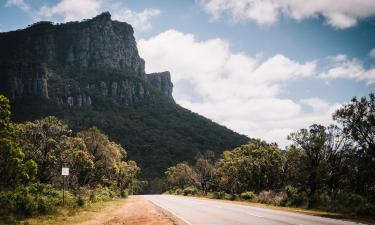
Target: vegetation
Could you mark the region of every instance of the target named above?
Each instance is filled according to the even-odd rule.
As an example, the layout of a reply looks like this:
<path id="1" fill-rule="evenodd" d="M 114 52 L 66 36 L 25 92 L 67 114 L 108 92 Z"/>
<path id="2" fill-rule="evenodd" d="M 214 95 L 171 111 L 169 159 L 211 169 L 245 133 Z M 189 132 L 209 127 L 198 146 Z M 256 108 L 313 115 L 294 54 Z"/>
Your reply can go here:
<path id="1" fill-rule="evenodd" d="M 54 116 L 66 122 L 74 132 L 86 130 L 94 126 L 106 134 L 112 140 L 126 147 L 129 159 L 136 161 L 142 170 L 140 176 L 151 183 L 163 177 L 163 172 L 169 167 L 183 161 L 193 163 L 196 155 L 204 152 L 208 149 L 212 149 L 216 155 L 220 155 L 224 150 L 231 149 L 248 142 L 249 138 L 234 132 L 180 106 L 170 99 L 149 87 L 151 94 L 140 101 L 128 106 L 114 101 L 110 96 L 104 97 L 99 93 L 88 93 L 92 98 L 92 106 L 79 108 L 60 105 L 53 103 L 52 99 L 28 98 L 18 98 L 12 103 L 14 111 L 13 119 L 18 122 L 31 121 L 49 116 Z M 110 82 L 122 79 L 134 82 L 144 82 L 140 78 L 124 72 L 105 70 L 86 70 L 74 68 L 64 69 L 56 67 L 53 74 L 58 74 L 62 77 L 49 77 L 49 89 L 50 95 L 63 95 L 65 85 L 72 83 L 97 83 L 101 81 Z M 83 85 L 80 90 L 86 90 Z M 162 190 L 153 190 L 160 193 Z"/>
<path id="2" fill-rule="evenodd" d="M 107 136 L 95 127 L 75 134 L 69 129 L 68 125 L 54 117 L 48 117 L 38 120 L 15 125 L 10 121 L 10 105 L 8 100 L 0 94 L 0 173 L 1 177 L 0 184 L 0 221 L 11 222 L 13 218 L 34 216 L 34 215 L 54 213 L 62 204 L 62 190 L 64 183 L 67 189 L 65 196 L 65 206 L 72 209 L 83 206 L 88 203 L 112 199 L 116 197 L 126 197 L 138 188 L 140 181 L 136 180 L 140 169 L 134 161 L 124 161 L 126 157 L 126 151 L 122 146 L 109 140 Z M 63 166 L 70 168 L 70 174 L 64 181 L 60 171 Z"/>
<path id="3" fill-rule="evenodd" d="M 229 151 L 225 151 L 216 162 L 199 155 L 194 166 L 185 163 L 181 163 L 167 169 L 165 177 L 169 193 L 186 194 L 186 187 L 200 189 L 195 191 L 196 195 L 206 194 L 217 199 L 237 199 L 281 206 L 309 208 L 362 216 L 375 216 L 375 147 L 375 94 L 370 94 L 368 98 L 364 97 L 359 100 L 355 98 L 334 113 L 333 118 L 339 124 L 326 126 L 314 124 L 307 128 L 291 133 L 288 137 L 292 144 L 282 151 L 274 142 L 270 144 L 260 140 L 252 140 L 246 144 Z"/>

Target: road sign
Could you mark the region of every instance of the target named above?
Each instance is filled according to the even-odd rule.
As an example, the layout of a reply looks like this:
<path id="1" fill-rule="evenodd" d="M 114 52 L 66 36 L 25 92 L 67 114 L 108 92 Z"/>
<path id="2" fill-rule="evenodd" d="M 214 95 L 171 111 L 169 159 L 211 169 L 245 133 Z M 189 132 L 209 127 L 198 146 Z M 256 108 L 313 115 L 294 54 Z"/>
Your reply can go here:
<path id="1" fill-rule="evenodd" d="M 62 170 L 62 175 L 64 176 L 68 176 L 69 174 L 69 168 L 63 167 Z"/>

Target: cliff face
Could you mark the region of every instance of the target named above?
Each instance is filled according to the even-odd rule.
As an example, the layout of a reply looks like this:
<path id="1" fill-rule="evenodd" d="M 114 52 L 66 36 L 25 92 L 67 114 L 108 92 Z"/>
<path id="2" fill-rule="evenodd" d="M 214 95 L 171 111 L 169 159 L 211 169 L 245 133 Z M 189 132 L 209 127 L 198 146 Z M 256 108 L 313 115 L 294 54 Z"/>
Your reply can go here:
<path id="1" fill-rule="evenodd" d="M 32 96 L 50 99 L 57 103 L 72 106 L 90 106 L 95 99 L 95 94 L 106 97 L 110 97 L 119 102 L 129 105 L 140 100 L 151 93 L 151 89 L 163 92 L 167 97 L 172 97 L 172 84 L 168 72 L 146 75 L 144 69 L 145 61 L 139 56 L 131 25 L 123 22 L 112 21 L 110 13 L 104 13 L 94 18 L 80 22 L 54 25 L 49 22 L 39 22 L 25 29 L 6 33 L 0 33 L 0 92 L 5 94 L 12 99 Z M 80 79 L 82 72 L 89 71 L 94 71 L 95 77 L 86 72 L 86 76 L 92 76 L 90 80 Z M 117 79 L 113 80 L 104 73 L 100 73 L 108 70 L 118 74 Z"/>

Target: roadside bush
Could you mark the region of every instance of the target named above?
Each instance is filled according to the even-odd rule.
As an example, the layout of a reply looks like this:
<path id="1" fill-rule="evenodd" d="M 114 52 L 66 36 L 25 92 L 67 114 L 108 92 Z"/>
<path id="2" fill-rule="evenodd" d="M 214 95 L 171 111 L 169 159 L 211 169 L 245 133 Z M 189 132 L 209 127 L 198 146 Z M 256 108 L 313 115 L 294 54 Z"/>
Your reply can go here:
<path id="1" fill-rule="evenodd" d="M 85 200 L 82 196 L 78 196 L 77 201 L 77 205 L 81 207 L 83 207 L 85 204 Z"/>
<path id="2" fill-rule="evenodd" d="M 343 205 L 341 206 L 351 207 L 355 206 L 366 205 L 368 201 L 367 200 L 366 198 L 360 195 L 353 193 L 342 191 L 338 191 L 335 200 L 336 204 Z"/>
<path id="3" fill-rule="evenodd" d="M 280 205 L 283 199 L 285 198 L 286 194 L 282 192 L 274 193 L 276 192 L 270 191 L 261 191 L 258 196 L 258 200 L 262 203 L 276 205 Z"/>
<path id="4" fill-rule="evenodd" d="M 237 194 L 227 194 L 225 198 L 228 200 L 235 201 L 233 200 L 238 200 L 239 199 L 239 195 Z"/>
<path id="5" fill-rule="evenodd" d="M 241 193 L 240 198 L 244 200 L 252 200 L 256 199 L 256 195 L 252 192 L 248 191 L 249 192 L 245 192 Z"/>
<path id="6" fill-rule="evenodd" d="M 182 195 L 183 194 L 183 190 L 178 188 L 178 189 L 175 190 L 175 193 L 178 195 Z"/>
<path id="7" fill-rule="evenodd" d="M 184 196 L 193 195 L 193 196 L 198 194 L 199 190 L 195 187 L 191 186 L 192 187 L 188 187 L 183 190 L 183 194 Z"/>
<path id="8" fill-rule="evenodd" d="M 285 206 L 302 207 L 306 207 L 308 204 L 308 197 L 306 193 L 304 192 L 299 192 L 298 189 L 290 185 L 287 185 L 284 189 L 285 194 L 285 198 L 280 202 L 280 205 Z"/>
<path id="9" fill-rule="evenodd" d="M 221 191 L 217 191 L 219 192 L 213 192 L 213 198 L 216 199 L 224 199 L 225 197 L 225 192 Z"/>
<path id="10" fill-rule="evenodd" d="M 42 214 L 50 214 L 55 212 L 59 204 L 61 204 L 62 198 L 62 194 L 51 186 L 42 184 L 33 184 L 29 186 L 18 186 L 15 190 L 1 191 L 0 194 L 0 214 L 4 215 L 8 215 L 13 214 L 26 217 Z M 68 202 L 72 199 L 71 193 L 67 192 L 66 195 Z"/>
<path id="11" fill-rule="evenodd" d="M 120 196 L 123 198 L 127 198 L 129 194 L 129 190 L 128 189 L 125 189 L 121 190 Z"/>
<path id="12" fill-rule="evenodd" d="M 91 202 L 106 201 L 112 200 L 115 196 L 116 198 L 116 193 L 107 187 L 102 187 L 101 185 L 97 185 L 95 189 L 91 191 L 90 198 L 89 198 Z"/>

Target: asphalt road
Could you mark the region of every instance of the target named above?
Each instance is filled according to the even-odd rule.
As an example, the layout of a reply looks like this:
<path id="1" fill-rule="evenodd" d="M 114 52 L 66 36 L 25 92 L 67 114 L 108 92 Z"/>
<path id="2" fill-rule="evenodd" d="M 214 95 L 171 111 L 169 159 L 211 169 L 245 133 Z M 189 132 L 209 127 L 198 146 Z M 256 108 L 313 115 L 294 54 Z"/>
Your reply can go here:
<path id="1" fill-rule="evenodd" d="M 276 210 L 255 207 L 216 201 L 192 198 L 181 197 L 169 195 L 145 195 L 144 197 L 158 206 L 163 208 L 191 225 L 322 225 L 350 225 L 359 224 L 361 223 L 350 222 L 346 221 L 307 215 Z"/>

